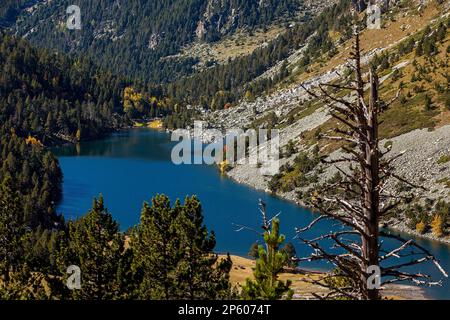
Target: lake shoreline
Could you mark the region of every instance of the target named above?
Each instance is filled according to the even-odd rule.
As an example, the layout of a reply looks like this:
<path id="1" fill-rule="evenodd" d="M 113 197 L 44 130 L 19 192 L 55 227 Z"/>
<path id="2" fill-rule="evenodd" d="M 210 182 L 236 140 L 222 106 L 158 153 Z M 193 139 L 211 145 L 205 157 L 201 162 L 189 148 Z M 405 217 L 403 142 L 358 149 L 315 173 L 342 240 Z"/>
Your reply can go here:
<path id="1" fill-rule="evenodd" d="M 255 184 L 250 183 L 250 182 L 238 179 L 235 175 L 229 174 L 229 172 L 225 172 L 224 175 L 228 178 L 239 184 L 244 185 L 258 191 L 264 192 L 267 194 L 291 203 L 299 207 L 307 210 L 316 214 L 318 213 L 314 209 L 309 207 L 303 202 L 299 200 L 292 197 L 292 193 L 279 193 L 273 194 L 270 190 L 263 188 L 259 187 Z M 410 228 L 404 222 L 397 220 L 393 220 L 388 223 L 386 222 L 383 223 L 383 227 L 397 232 L 404 233 L 408 235 L 423 239 L 434 241 L 445 244 L 450 244 L 450 236 L 439 238 L 430 233 L 421 234 Z"/>
<path id="2" fill-rule="evenodd" d="M 66 217 L 74 219 L 80 216 L 90 208 L 92 195 L 96 195 L 100 192 L 104 195 L 109 208 L 125 231 L 140 220 L 135 216 L 142 210 L 142 201 L 162 192 L 172 199 L 183 198 L 188 194 L 197 194 L 202 202 L 205 214 L 205 224 L 216 233 L 218 241 L 216 252 L 229 252 L 235 255 L 245 256 L 253 243 L 260 239 L 246 233 L 236 237 L 236 231 L 232 224 L 234 222 L 258 228 L 259 218 L 257 211 L 258 198 L 265 201 L 270 212 L 283 211 L 284 230 L 281 231 L 290 239 L 296 236 L 294 227 L 304 227 L 314 216 L 310 210 L 302 211 L 303 206 L 297 202 L 239 182 L 227 175 L 221 174 L 219 168 L 207 166 L 174 166 L 170 157 L 170 151 L 173 147 L 169 133 L 160 130 L 127 128 L 107 139 L 102 139 L 96 142 L 83 144 L 76 150 L 73 146 L 55 152 L 61 161 L 65 178 L 64 190 L 65 200 L 58 205 L 58 212 L 64 212 Z M 129 193 L 126 204 L 119 199 L 125 194 L 120 184 L 136 184 L 136 179 L 144 181 L 154 180 L 154 184 L 144 184 L 143 188 Z M 422 243 L 444 261 L 448 261 L 448 247 L 436 247 L 439 243 Z M 423 288 L 428 297 L 448 298 L 448 291 Z M 330 266 L 322 268 L 321 263 L 301 265 L 313 271 L 327 272 Z M 327 222 L 323 227 L 315 230 L 314 235 L 333 229 L 333 224 Z M 299 256 L 307 255 L 303 248 L 296 247 Z M 430 267 L 427 273 L 435 276 L 435 270 Z M 177 183 L 165 183 L 169 181 L 177 181 Z"/>
<path id="3" fill-rule="evenodd" d="M 298 268 L 293 271 L 287 270 L 280 275 L 280 280 L 284 281 L 288 279 L 292 281 L 292 288 L 294 291 L 294 300 L 317 300 L 311 293 L 325 293 L 326 291 L 322 287 L 308 283 L 304 280 L 311 279 L 317 280 L 327 272 L 302 268 Z M 383 290 L 383 298 L 389 300 L 431 300 L 426 295 L 422 288 L 409 285 L 394 284 L 396 285 L 387 285 Z M 253 272 L 252 270 L 255 266 L 255 261 L 249 258 L 236 255 L 232 255 L 231 258 L 233 265 L 230 275 L 230 280 L 232 284 L 238 287 L 242 286 L 247 278 L 253 279 Z M 219 258 L 226 258 L 226 255 L 219 255 Z"/>
<path id="4" fill-rule="evenodd" d="M 164 130 L 161 126 L 160 119 L 154 119 L 150 120 L 142 120 L 142 125 L 133 125 L 115 129 L 109 132 L 106 132 L 100 136 L 91 139 L 87 139 L 79 142 L 70 141 L 66 140 L 51 146 L 47 146 L 48 148 L 52 148 L 70 145 L 75 145 L 78 143 L 103 140 L 107 138 L 115 133 L 124 132 L 131 130 L 142 130 L 140 129 L 152 130 L 161 132 Z M 294 204 L 300 208 L 304 209 L 316 214 L 318 213 L 314 209 L 309 207 L 302 201 L 293 198 L 291 193 L 273 193 L 267 189 L 259 187 L 257 185 L 250 182 L 239 179 L 234 175 L 230 174 L 229 172 L 225 172 L 223 175 L 234 182 L 251 188 L 257 191 L 260 191 L 277 198 Z M 394 220 L 390 222 L 390 225 L 384 222 L 383 226 L 393 231 L 404 233 L 408 235 L 441 243 L 450 245 L 450 236 L 439 238 L 430 233 L 421 234 L 410 228 L 403 222 L 398 220 Z M 164 131 L 170 134 L 173 131 L 169 130 Z M 217 174 L 221 174 L 219 169 Z"/>

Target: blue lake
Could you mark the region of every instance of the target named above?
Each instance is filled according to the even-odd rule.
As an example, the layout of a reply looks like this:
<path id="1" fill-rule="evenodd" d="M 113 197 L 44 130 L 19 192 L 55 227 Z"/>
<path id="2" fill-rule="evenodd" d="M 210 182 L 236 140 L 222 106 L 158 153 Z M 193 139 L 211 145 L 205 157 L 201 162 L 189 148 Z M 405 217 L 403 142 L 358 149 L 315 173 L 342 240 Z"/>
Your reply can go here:
<path id="1" fill-rule="evenodd" d="M 269 215 L 281 214 L 280 218 L 282 231 L 296 247 L 298 256 L 304 256 L 310 251 L 295 240 L 295 227 L 305 227 L 314 217 L 313 213 L 292 203 L 236 183 L 220 175 L 216 167 L 203 165 L 185 165 L 177 166 L 171 163 L 170 155 L 173 145 L 168 134 L 146 129 L 132 129 L 128 131 L 115 134 L 107 139 L 83 143 L 77 146 L 64 146 L 53 150 L 58 157 L 64 174 L 63 199 L 57 210 L 68 219 L 75 219 L 85 214 L 91 207 L 93 198 L 102 194 L 109 210 L 120 224 L 123 231 L 139 223 L 141 209 L 144 201 L 150 201 L 152 197 L 158 194 L 164 194 L 173 199 L 183 199 L 187 196 L 196 195 L 202 202 L 206 225 L 217 234 L 217 252 L 246 256 L 251 245 L 256 241 L 260 240 L 258 234 L 247 231 L 237 232 L 233 223 L 249 226 L 259 230 L 262 223 L 258 208 L 259 198 L 266 202 Z M 440 259 L 443 267 L 450 271 L 450 246 L 427 240 L 417 239 L 420 244 L 428 249 Z M 425 288 L 426 293 L 430 298 L 450 299 L 450 282 L 447 278 L 442 287 Z M 325 222 L 307 235 L 311 238 L 337 228 L 330 222 Z M 427 264 L 416 270 L 433 275 L 438 281 L 441 277 L 432 264 Z M 309 263 L 303 268 L 328 269 L 332 266 Z"/>

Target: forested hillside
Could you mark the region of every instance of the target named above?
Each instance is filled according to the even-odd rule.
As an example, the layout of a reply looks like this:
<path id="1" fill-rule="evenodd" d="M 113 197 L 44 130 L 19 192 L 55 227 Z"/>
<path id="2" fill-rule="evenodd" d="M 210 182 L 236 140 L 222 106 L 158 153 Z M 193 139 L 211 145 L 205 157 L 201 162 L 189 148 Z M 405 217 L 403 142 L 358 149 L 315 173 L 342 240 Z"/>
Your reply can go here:
<path id="1" fill-rule="evenodd" d="M 98 137 L 122 125 L 123 119 L 117 114 L 122 113 L 123 91 L 127 83 L 110 73 L 100 73 L 94 65 L 81 59 L 71 60 L 59 54 L 52 54 L 47 51 L 34 49 L 25 41 L 6 35 L 0 35 L 0 63 L 2 67 L 2 72 L 0 76 L 0 117 L 3 128 L 13 128 L 19 136 L 26 137 L 30 135 L 40 140 L 44 145 L 60 140 L 74 141 Z"/>
<path id="2" fill-rule="evenodd" d="M 96 67 L 86 61 L 69 59 L 63 56 L 32 48 L 26 41 L 17 39 L 8 35 L 0 34 L 0 65 L 2 71 L 0 75 L 0 157 L 1 161 L 0 180 L 7 184 L 3 186 L 18 197 L 21 207 L 17 223 L 25 228 L 34 229 L 39 226 L 50 227 L 57 227 L 61 220 L 55 213 L 55 204 L 60 200 L 62 176 L 58 161 L 45 147 L 63 142 L 76 142 L 99 137 L 127 124 L 122 105 L 123 93 L 126 83 L 119 78 L 107 73 L 100 73 Z"/>
<path id="3" fill-rule="evenodd" d="M 252 54 L 232 60 L 228 64 L 216 66 L 205 71 L 179 80 L 166 86 L 167 90 L 166 95 L 172 97 L 178 101 L 192 104 L 215 110 L 234 105 L 246 95 L 250 98 L 259 96 L 270 90 L 275 84 L 288 76 L 287 70 L 283 68 L 276 74 L 271 77 L 257 78 L 270 68 L 286 59 L 294 52 L 306 46 L 307 50 L 300 67 L 307 65 L 311 60 L 329 52 L 333 52 L 334 44 L 329 35 L 333 32 L 338 32 L 342 35 L 339 41 L 344 41 L 351 36 L 350 1 L 343 0 L 338 3 L 325 8 L 317 17 L 299 24 L 288 30 L 266 46 L 256 49 Z"/>
<path id="4" fill-rule="evenodd" d="M 120 299 L 226 298 L 232 295 L 229 274 L 231 263 L 229 259 L 220 259 L 214 254 L 215 238 L 204 226 L 200 202 L 194 197 L 172 205 L 167 197 L 160 196 L 154 199 L 151 205 L 145 204 L 140 225 L 126 237 L 105 207 L 102 197 L 95 201 L 92 208 L 84 218 L 67 223 L 56 214 L 55 207 L 61 198 L 62 173 L 57 160 L 45 146 L 65 141 L 75 142 L 95 138 L 127 124 L 126 118 L 127 106 L 144 107 L 144 96 L 134 91 L 129 83 L 110 73 L 104 73 L 88 61 L 68 59 L 62 55 L 32 48 L 27 42 L 1 33 L 0 40 L 0 162 L 0 299 Z M 82 290 L 70 291 L 66 285 L 68 266 L 76 264 L 83 273 L 84 284 Z M 170 242 L 170 251 L 161 249 L 161 243 Z M 186 274 L 186 267 L 196 271 Z"/>
<path id="5" fill-rule="evenodd" d="M 77 2 L 65 0 L 47 2 L 40 5 L 31 13 L 24 12 L 14 29 L 20 36 L 24 36 L 37 45 L 77 55 L 86 55 L 94 61 L 119 73 L 156 82 L 172 81 L 181 75 L 190 74 L 195 59 L 162 59 L 168 56 L 176 54 L 182 46 L 197 39 L 203 41 L 214 41 L 224 35 L 243 27 L 253 28 L 266 25 L 283 16 L 294 15 L 300 4 L 300 0 L 268 0 L 264 1 L 254 0 L 237 0 L 227 1 L 205 0 L 180 0 L 134 1 L 112 0 L 105 1 L 87 0 Z M 81 10 L 82 30 L 71 32 L 64 27 L 67 19 L 66 8 L 70 5 L 79 5 Z"/>
<path id="6" fill-rule="evenodd" d="M 65 11 L 70 2 L 66 1 L 52 2 L 35 6 L 31 13 L 23 13 L 11 30 L 34 44 L 78 56 L 82 54 L 106 69 L 150 84 L 146 91 L 154 97 L 171 99 L 171 105 L 179 104 L 180 115 L 170 122 L 186 124 L 186 112 L 182 106 L 190 104 L 210 109 L 220 109 L 234 104 L 245 96 L 256 97 L 271 89 L 275 84 L 287 77 L 287 70 L 282 68 L 276 75 L 259 78 L 262 74 L 308 44 L 308 51 L 302 63 L 306 65 L 309 61 L 325 52 L 332 52 L 334 44 L 328 32 L 340 32 L 343 41 L 349 37 L 350 0 L 332 1 L 325 4 L 314 1 L 304 2 L 299 0 L 265 1 L 217 1 L 213 0 L 130 2 L 97 1 L 91 0 L 80 4 L 82 16 L 82 30 L 69 31 L 64 24 L 68 16 Z M 205 42 L 218 41 L 242 27 L 250 30 L 257 28 L 264 30 L 275 22 L 284 27 L 278 36 L 258 47 L 249 54 L 232 59 L 222 65 L 211 61 L 206 69 L 199 73 L 193 68 L 198 62 L 198 57 L 179 55 L 181 48 L 194 42 Z M 154 112 L 134 113 L 134 115 L 155 115 Z M 174 123 L 168 127 L 177 127 Z"/>
<path id="7" fill-rule="evenodd" d="M 293 297 L 290 280 L 276 280 L 283 269 L 296 267 L 295 248 L 279 249 L 286 238 L 279 234 L 279 220 L 267 221 L 265 204 L 261 203 L 265 246 L 253 247 L 252 256 L 258 260 L 254 269 L 255 281 L 248 279 L 240 292 L 234 290 L 230 282 L 232 264 L 229 256 L 221 260 L 215 252 L 216 238 L 204 224 L 202 206 L 196 196 L 172 203 L 165 195 L 156 196 L 142 207 L 140 223 L 123 233 L 100 196 L 82 219 L 66 222 L 54 210 L 61 198 L 62 173 L 58 161 L 46 148 L 61 143 L 76 143 L 101 137 L 131 124 L 132 119 L 141 124 L 151 120 L 170 129 L 190 126 L 194 118 L 200 118 L 216 129 L 259 128 L 280 129 L 281 172 L 273 177 L 263 176 L 259 166 L 225 164 L 226 174 L 235 180 L 318 209 L 323 195 L 355 203 L 331 215 L 346 226 L 363 212 L 367 213 L 364 192 L 377 194 L 381 188 L 405 201 L 392 206 L 376 195 L 370 209 L 373 219 L 362 218 L 365 230 L 371 230 L 375 236 L 361 236 L 363 240 L 377 238 L 380 224 L 447 242 L 450 231 L 450 109 L 448 64 L 450 52 L 448 1 L 431 0 L 425 5 L 415 0 L 384 1 L 382 28 L 377 30 L 366 29 L 366 1 L 344 0 L 323 3 L 316 0 L 146 0 L 21 1 L 3 0 L 0 6 L 0 61 L 0 299 L 166 299 L 280 299 Z M 199 58 L 179 53 L 194 43 L 218 43 L 243 28 L 250 38 L 255 29 L 260 35 L 273 25 L 277 31 L 275 36 L 252 47 L 252 51 L 220 61 L 207 61 L 203 68 L 195 68 Z M 333 272 L 325 275 L 325 286 L 342 291 L 366 290 L 366 258 L 350 261 L 345 253 Z M 65 25 L 68 6 L 74 4 L 81 7 L 82 30 L 68 30 Z M 355 257 L 366 247 L 323 231 L 322 240 L 329 238 Z M 352 165 L 338 169 L 332 166 L 341 156 L 369 154 L 370 161 L 357 159 L 363 170 L 354 169 Z M 84 286 L 73 291 L 67 287 L 68 266 L 79 266 Z M 370 105 L 378 110 L 370 116 L 365 107 L 364 80 L 368 82 L 371 94 Z M 373 162 L 372 173 L 364 177 L 366 188 L 361 187 L 361 174 L 368 162 Z M 398 179 L 380 188 L 376 183 L 380 174 Z M 383 257 L 394 258 L 412 242 L 405 240 L 402 246 Z M 392 165 L 379 165 L 386 152 L 393 151 Z M 355 134 L 369 123 L 371 134 Z M 339 220 L 348 211 L 358 213 L 349 219 Z M 405 281 L 405 273 L 386 273 Z M 352 293 L 337 298 L 369 297 Z M 312 240 L 308 243 L 316 252 L 309 260 L 319 259 Z M 353 68 L 347 63 L 352 56 L 356 57 Z M 381 248 L 381 242 L 371 242 L 372 248 Z M 323 212 L 333 212 L 337 207 L 333 204 Z M 324 139 L 327 133 L 338 134 L 331 139 Z M 375 264 L 384 259 L 376 254 Z M 427 251 L 425 260 L 434 259 Z M 327 99 L 319 99 L 320 90 Z M 411 280 L 424 278 L 422 273 Z M 299 15 L 308 3 L 309 9 Z"/>
<path id="8" fill-rule="evenodd" d="M 16 21 L 17 16 L 21 13 L 23 9 L 36 3 L 41 0 L 3 0 L 0 6 L 0 27 L 4 27 L 8 26 L 12 24 Z"/>

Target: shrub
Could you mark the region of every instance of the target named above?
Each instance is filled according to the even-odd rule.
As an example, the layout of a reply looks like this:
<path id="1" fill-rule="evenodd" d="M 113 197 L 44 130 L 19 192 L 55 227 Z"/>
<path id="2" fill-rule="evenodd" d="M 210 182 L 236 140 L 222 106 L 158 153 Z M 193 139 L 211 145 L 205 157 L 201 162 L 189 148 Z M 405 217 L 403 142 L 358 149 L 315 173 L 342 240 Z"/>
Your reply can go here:
<path id="1" fill-rule="evenodd" d="M 430 223 L 430 219 L 428 213 L 432 211 L 431 205 L 429 204 L 425 204 L 424 206 L 419 204 L 409 205 L 405 210 L 405 215 L 407 219 L 407 224 L 409 228 L 418 230 L 417 229 L 417 225 L 422 222 L 426 225 Z"/>
<path id="2" fill-rule="evenodd" d="M 425 95 L 425 110 L 427 111 L 431 111 L 433 108 L 433 103 L 431 97 L 427 95 Z"/>
<path id="3" fill-rule="evenodd" d="M 407 98 L 403 95 L 401 95 L 400 98 L 400 102 L 402 105 L 406 103 L 407 102 Z"/>
<path id="4" fill-rule="evenodd" d="M 384 144 L 384 148 L 388 149 L 392 148 L 393 144 L 393 141 L 388 141 Z"/>
<path id="5" fill-rule="evenodd" d="M 283 155 L 287 158 L 291 157 L 293 154 L 297 152 L 294 141 L 292 140 L 290 140 L 287 145 L 286 145 L 284 154 Z"/>
<path id="6" fill-rule="evenodd" d="M 445 164 L 449 162 L 450 162 L 450 155 L 445 154 L 447 155 L 442 155 L 438 161 L 438 164 Z"/>

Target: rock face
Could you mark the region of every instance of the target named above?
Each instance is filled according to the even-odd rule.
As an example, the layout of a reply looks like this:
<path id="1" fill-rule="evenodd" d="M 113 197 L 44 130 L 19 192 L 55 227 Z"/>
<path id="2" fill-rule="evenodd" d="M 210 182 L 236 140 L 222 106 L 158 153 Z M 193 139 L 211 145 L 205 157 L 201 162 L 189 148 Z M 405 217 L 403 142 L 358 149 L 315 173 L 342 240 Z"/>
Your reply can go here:
<path id="1" fill-rule="evenodd" d="M 362 12 L 370 5 L 375 5 L 379 6 L 383 13 L 387 11 L 392 7 L 400 3 L 400 1 L 398 0 L 352 0 L 352 4 L 354 9 L 358 12 Z"/>
<path id="2" fill-rule="evenodd" d="M 277 1 L 263 0 L 256 1 L 244 0 L 205 0 L 206 3 L 204 11 L 201 15 L 200 19 L 197 23 L 197 27 L 195 33 L 198 39 L 202 40 L 205 39 L 213 41 L 242 27 L 251 26 L 266 25 L 283 16 L 297 14 L 302 4 L 302 1 L 296 0 L 281 0 Z"/>
<path id="3" fill-rule="evenodd" d="M 203 40 L 205 35 L 206 35 L 207 30 L 205 24 L 205 22 L 201 21 L 199 21 L 197 27 L 196 32 L 196 36 L 199 40 Z"/>
<path id="4" fill-rule="evenodd" d="M 161 40 L 161 35 L 158 33 L 153 33 L 150 38 L 149 40 L 148 47 L 149 49 L 154 50 L 156 49 Z"/>
<path id="5" fill-rule="evenodd" d="M 221 34 L 225 34 L 232 30 L 232 29 L 236 27 L 235 23 L 236 19 L 236 11 L 238 8 L 233 7 L 233 5 L 230 1 L 224 0 L 208 0 L 205 11 L 202 18 L 199 22 L 196 30 L 196 34 L 198 39 L 204 39 L 208 32 L 213 32 Z"/>

